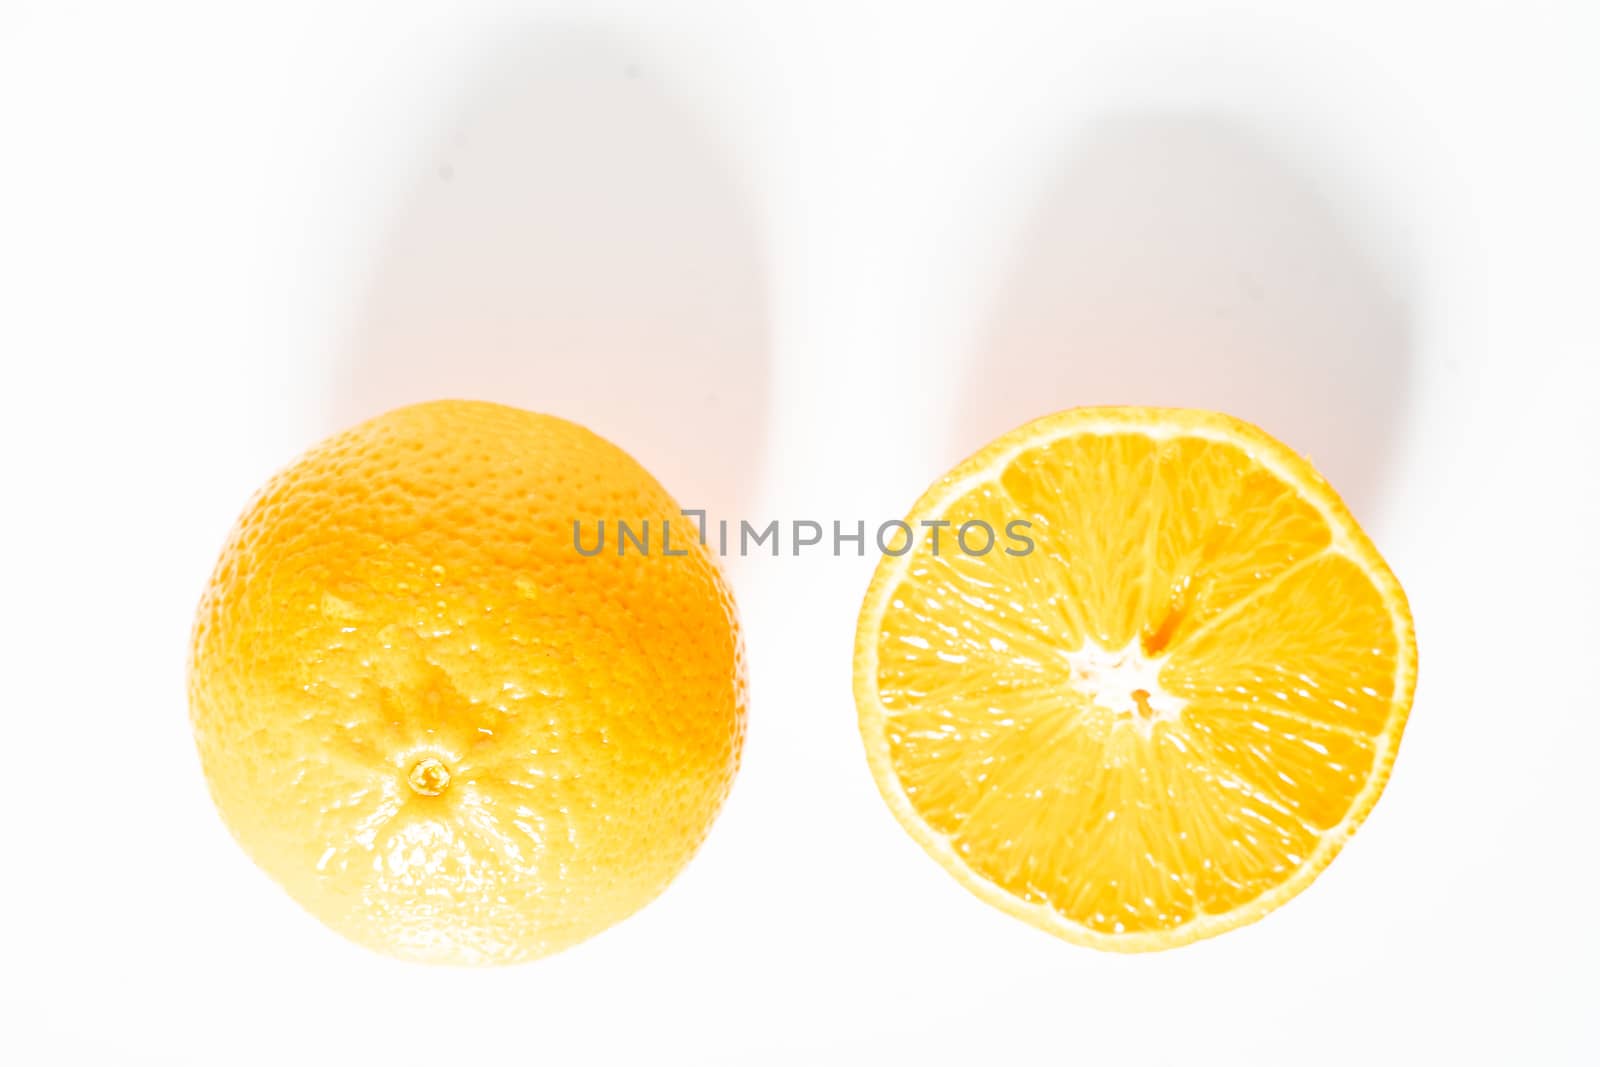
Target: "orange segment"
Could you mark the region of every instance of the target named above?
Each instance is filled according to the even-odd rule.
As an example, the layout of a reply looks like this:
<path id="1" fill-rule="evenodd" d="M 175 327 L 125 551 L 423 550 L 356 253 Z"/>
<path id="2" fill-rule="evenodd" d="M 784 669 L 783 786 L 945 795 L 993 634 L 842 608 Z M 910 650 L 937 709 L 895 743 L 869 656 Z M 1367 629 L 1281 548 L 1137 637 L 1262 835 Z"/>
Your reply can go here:
<path id="1" fill-rule="evenodd" d="M 1409 612 L 1399 584 L 1332 490 L 1303 459 L 1252 426 L 1212 413 L 1124 408 L 1075 410 L 1039 420 L 1001 438 L 949 473 L 920 500 L 907 520 L 923 534 L 912 552 L 882 560 L 866 598 L 858 627 L 855 686 L 863 738 L 879 787 L 896 816 L 936 859 L 979 896 L 1070 940 L 1125 951 L 1179 945 L 1251 921 L 1303 889 L 1332 858 L 1376 800 L 1388 773 L 1411 700 L 1416 654 Z M 946 539 L 936 554 L 925 522 L 985 523 L 998 531 L 1021 519 L 1034 550 L 967 555 Z"/>

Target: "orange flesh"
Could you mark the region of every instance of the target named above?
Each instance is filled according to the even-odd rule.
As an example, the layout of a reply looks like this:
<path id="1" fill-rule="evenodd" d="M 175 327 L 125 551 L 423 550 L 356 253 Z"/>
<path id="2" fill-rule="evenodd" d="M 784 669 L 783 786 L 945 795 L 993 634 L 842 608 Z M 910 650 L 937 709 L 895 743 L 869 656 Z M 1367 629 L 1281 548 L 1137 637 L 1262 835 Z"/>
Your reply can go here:
<path id="1" fill-rule="evenodd" d="M 1284 448 L 1262 463 L 1268 437 L 1150 432 L 1133 413 L 1127 427 L 1064 434 L 1007 453 L 997 466 L 950 479 L 921 503 L 914 517 L 987 522 L 997 530 L 1016 517 L 1028 518 L 1036 548 L 1027 555 L 914 552 L 863 615 L 863 637 L 876 652 L 862 714 L 870 752 L 879 743 L 887 766 L 876 768 L 891 804 L 919 838 L 980 893 L 1070 938 L 1117 947 L 1162 947 L 1247 921 L 1307 884 L 1376 799 L 1409 704 L 1413 650 L 1404 602 L 1381 560 L 1314 472 Z"/>

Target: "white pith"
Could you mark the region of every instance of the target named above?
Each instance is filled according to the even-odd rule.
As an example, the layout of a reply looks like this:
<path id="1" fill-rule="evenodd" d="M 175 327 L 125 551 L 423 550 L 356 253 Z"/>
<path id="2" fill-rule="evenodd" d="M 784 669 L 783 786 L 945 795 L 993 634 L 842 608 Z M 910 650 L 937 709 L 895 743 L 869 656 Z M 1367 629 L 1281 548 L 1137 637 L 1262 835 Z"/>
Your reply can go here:
<path id="1" fill-rule="evenodd" d="M 1176 721 L 1187 702 L 1161 689 L 1160 674 L 1165 658 L 1147 657 L 1136 639 L 1121 650 L 1106 649 L 1091 641 L 1082 648 L 1066 655 L 1072 674 L 1072 685 L 1095 705 L 1112 713 L 1116 726 L 1128 725 L 1148 737 L 1158 722 Z M 1138 694 L 1143 694 L 1142 706 Z"/>

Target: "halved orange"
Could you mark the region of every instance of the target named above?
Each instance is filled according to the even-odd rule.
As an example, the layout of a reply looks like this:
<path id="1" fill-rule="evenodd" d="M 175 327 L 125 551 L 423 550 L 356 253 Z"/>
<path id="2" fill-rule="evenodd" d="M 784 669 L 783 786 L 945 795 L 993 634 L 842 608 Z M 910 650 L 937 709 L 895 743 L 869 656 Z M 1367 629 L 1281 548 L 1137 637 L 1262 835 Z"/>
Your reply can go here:
<path id="1" fill-rule="evenodd" d="M 855 654 L 855 692 L 869 764 L 888 806 L 913 837 L 962 884 L 989 903 L 1072 942 L 1121 951 L 1145 951 L 1185 944 L 1254 921 L 1310 885 L 1366 817 L 1387 781 L 1413 697 L 1417 657 L 1411 616 L 1400 584 L 1334 491 L 1305 459 L 1252 425 L 1215 412 L 1090 407 L 1048 416 L 1006 434 L 956 467 L 918 501 L 907 520 L 916 534 L 878 566 L 860 613 Z"/>

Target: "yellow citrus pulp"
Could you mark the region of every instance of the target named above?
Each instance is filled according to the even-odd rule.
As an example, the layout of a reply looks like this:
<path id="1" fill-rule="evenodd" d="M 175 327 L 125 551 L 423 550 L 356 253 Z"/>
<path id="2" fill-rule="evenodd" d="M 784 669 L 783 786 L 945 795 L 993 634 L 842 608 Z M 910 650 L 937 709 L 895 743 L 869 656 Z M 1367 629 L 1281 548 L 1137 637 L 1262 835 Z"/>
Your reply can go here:
<path id="1" fill-rule="evenodd" d="M 549 954 L 606 928 L 653 899 L 686 863 L 709 829 L 738 768 L 746 706 L 742 645 L 730 592 L 709 553 L 687 536 L 666 553 L 581 555 L 573 546 L 575 521 L 592 549 L 597 524 L 680 522 L 678 505 L 644 469 L 614 445 L 565 420 L 485 403 L 446 401 L 399 409 L 314 447 L 260 491 L 231 534 L 200 605 L 191 649 L 190 717 L 211 792 L 228 826 L 247 853 L 313 915 L 357 942 L 401 958 L 458 963 L 508 963 Z"/>
<path id="2" fill-rule="evenodd" d="M 951 471 L 918 501 L 907 521 L 949 521 L 942 551 L 935 555 L 925 534 L 902 555 L 882 559 L 860 611 L 855 658 L 855 692 L 868 760 L 884 799 L 910 834 L 960 882 L 983 899 L 1069 941 L 1106 949 L 1144 951 L 1181 945 L 1253 921 L 1308 886 L 1372 809 L 1386 781 L 1411 704 L 1416 670 L 1414 631 L 1403 590 L 1335 493 L 1304 459 L 1253 426 L 1217 413 L 1160 409 L 1091 407 L 1045 417 L 1001 437 Z M 1004 536 L 983 556 L 956 550 L 949 533 L 979 520 L 998 532 L 1017 519 L 1034 547 Z"/>

